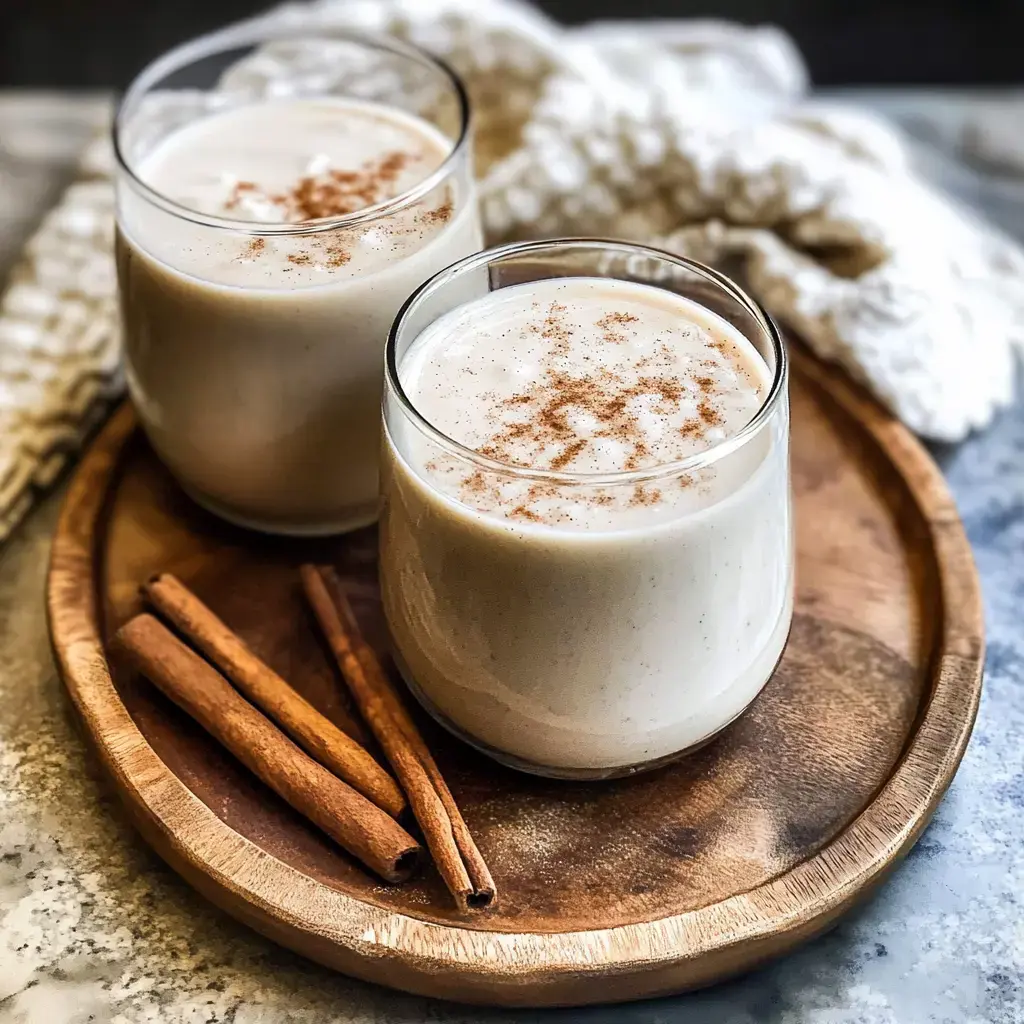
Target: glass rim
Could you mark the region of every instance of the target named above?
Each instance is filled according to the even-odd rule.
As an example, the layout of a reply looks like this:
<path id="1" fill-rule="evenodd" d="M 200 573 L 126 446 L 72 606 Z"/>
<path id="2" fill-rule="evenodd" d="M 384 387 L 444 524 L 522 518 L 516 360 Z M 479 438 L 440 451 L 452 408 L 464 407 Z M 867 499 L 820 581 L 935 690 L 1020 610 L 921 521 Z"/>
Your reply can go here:
<path id="1" fill-rule="evenodd" d="M 727 276 L 702 263 L 656 247 L 609 238 L 595 237 L 565 238 L 509 243 L 476 253 L 457 261 L 424 282 L 403 303 L 389 332 L 385 348 L 385 382 L 415 426 L 450 454 L 470 462 L 481 469 L 540 482 L 575 485 L 619 485 L 646 482 L 693 472 L 711 465 L 745 445 L 771 417 L 787 391 L 788 373 L 787 352 L 778 328 L 763 307 Z M 397 348 L 399 335 L 409 314 L 423 298 L 465 273 L 513 256 L 568 249 L 601 249 L 658 259 L 695 273 L 719 287 L 751 313 L 770 341 L 775 357 L 775 367 L 771 386 L 756 412 L 738 432 L 694 454 L 641 469 L 598 473 L 548 470 L 512 465 L 486 456 L 453 439 L 431 423 L 416 407 L 402 386 L 398 371 Z"/>
<path id="2" fill-rule="evenodd" d="M 467 92 L 459 75 L 443 60 L 413 44 L 389 35 L 325 26 L 321 30 L 283 25 L 258 17 L 192 39 L 172 48 L 150 63 L 134 78 L 117 105 L 111 129 L 112 144 L 117 170 L 125 175 L 130 185 L 140 196 L 167 212 L 192 223 L 242 234 L 273 236 L 307 235 L 368 223 L 411 206 L 445 182 L 467 147 L 470 135 L 471 108 Z M 425 178 L 397 196 L 346 214 L 297 222 L 280 223 L 233 219 L 197 211 L 163 194 L 141 178 L 125 155 L 121 142 L 127 112 L 164 77 L 199 60 L 235 48 L 274 41 L 306 39 L 316 36 L 317 30 L 324 37 L 358 43 L 417 61 L 440 72 L 452 87 L 458 106 L 460 122 L 459 134 L 442 163 Z"/>

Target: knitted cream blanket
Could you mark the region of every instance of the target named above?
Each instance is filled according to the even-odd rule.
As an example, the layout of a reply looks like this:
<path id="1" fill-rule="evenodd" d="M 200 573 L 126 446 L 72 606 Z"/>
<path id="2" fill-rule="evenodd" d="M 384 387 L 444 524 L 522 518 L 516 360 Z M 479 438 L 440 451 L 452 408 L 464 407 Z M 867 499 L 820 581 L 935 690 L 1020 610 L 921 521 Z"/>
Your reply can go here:
<path id="1" fill-rule="evenodd" d="M 482 209 L 489 240 L 594 233 L 649 241 L 737 273 L 774 316 L 797 331 L 821 357 L 838 362 L 862 380 L 916 432 L 952 441 L 983 425 L 1011 398 L 1015 350 L 1024 336 L 1024 254 L 1010 242 L 943 198 L 914 174 L 899 136 L 877 119 L 809 99 L 804 66 L 789 39 L 777 30 L 708 22 L 603 23 L 568 31 L 517 0 L 322 0 L 279 8 L 267 16 L 294 25 L 338 25 L 400 35 L 444 57 L 465 79 L 474 104 Z M 0 541 L 121 390 L 111 235 L 113 211 L 109 147 L 102 139 L 84 157 L 81 177 L 32 238 L 0 304 Z M 279 58 L 272 53 L 250 59 L 249 76 L 280 74 Z"/>

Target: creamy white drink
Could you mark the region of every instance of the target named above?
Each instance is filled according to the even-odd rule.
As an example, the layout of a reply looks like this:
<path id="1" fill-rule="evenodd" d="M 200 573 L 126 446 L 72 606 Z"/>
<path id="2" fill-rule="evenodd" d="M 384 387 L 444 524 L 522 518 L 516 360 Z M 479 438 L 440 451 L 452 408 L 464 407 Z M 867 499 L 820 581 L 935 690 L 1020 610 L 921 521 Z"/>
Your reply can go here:
<path id="1" fill-rule="evenodd" d="M 481 458 L 438 441 L 387 398 L 380 569 L 385 607 L 399 663 L 423 701 L 460 734 L 515 764 L 553 774 L 597 774 L 655 762 L 701 743 L 738 715 L 764 686 L 784 648 L 792 613 L 793 574 L 785 396 L 761 429 L 739 436 L 766 402 L 773 379 L 760 353 L 735 327 L 697 303 L 656 287 L 605 278 L 551 278 L 503 288 L 446 313 L 427 326 L 403 353 L 396 370 L 408 403 L 438 432 Z M 684 461 L 702 452 L 714 457 L 695 467 Z"/>
<path id="2" fill-rule="evenodd" d="M 425 120 L 386 106 L 341 97 L 272 99 L 222 110 L 186 124 L 163 138 L 136 164 L 135 177 L 179 207 L 171 213 L 127 184 L 119 189 L 117 256 L 124 319 L 128 387 L 157 453 L 198 501 L 230 519 L 272 531 L 315 534 L 362 525 L 375 518 L 383 348 L 388 329 L 401 303 L 424 279 L 482 244 L 469 174 L 447 176 L 415 201 L 350 226 L 317 231 L 319 221 L 351 215 L 409 193 L 442 167 L 454 144 Z"/>

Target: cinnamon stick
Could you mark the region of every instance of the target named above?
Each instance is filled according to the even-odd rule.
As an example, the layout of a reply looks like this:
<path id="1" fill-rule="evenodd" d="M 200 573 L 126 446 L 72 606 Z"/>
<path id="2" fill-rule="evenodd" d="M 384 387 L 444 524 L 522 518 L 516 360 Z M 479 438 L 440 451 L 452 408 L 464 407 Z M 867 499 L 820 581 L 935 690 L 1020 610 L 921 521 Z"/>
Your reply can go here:
<path id="1" fill-rule="evenodd" d="M 171 573 L 153 576 L 141 589 L 151 605 L 219 669 L 247 697 L 279 725 L 316 760 L 391 815 L 396 818 L 405 809 L 406 801 L 398 785 L 366 750 L 316 709 L 265 663 L 261 661 L 237 635 Z"/>
<path id="2" fill-rule="evenodd" d="M 383 670 L 376 655 L 361 634 L 349 604 L 333 569 L 303 564 L 301 573 L 304 590 L 338 663 L 341 672 L 365 718 L 406 791 L 412 809 L 444 882 L 463 909 L 478 909 L 490 905 L 496 893 L 492 877 L 427 746 Z"/>
<path id="3" fill-rule="evenodd" d="M 383 879 L 397 883 L 409 877 L 422 851 L 417 841 L 380 808 L 309 757 L 257 709 L 242 697 L 215 668 L 183 643 L 152 615 L 144 613 L 127 622 L 115 636 L 115 643 L 135 667 L 280 796 Z"/>
<path id="4" fill-rule="evenodd" d="M 343 617 L 349 634 L 357 637 L 360 642 L 354 645 L 365 674 L 378 677 L 380 681 L 380 691 L 393 716 L 425 769 L 449 817 L 454 837 L 471 881 L 477 902 L 483 901 L 480 905 L 485 906 L 493 900 L 496 890 L 490 871 L 471 834 L 458 806 L 420 732 L 381 666 L 373 649 L 363 640 L 352 609 L 334 569 L 329 567 L 323 570 L 326 585 Z"/>

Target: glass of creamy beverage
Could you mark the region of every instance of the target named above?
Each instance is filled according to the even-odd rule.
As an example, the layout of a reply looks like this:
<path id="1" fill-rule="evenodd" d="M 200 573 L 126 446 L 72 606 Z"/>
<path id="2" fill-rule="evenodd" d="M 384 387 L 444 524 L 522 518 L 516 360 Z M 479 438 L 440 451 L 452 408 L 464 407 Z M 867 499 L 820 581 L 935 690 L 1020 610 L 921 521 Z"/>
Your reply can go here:
<path id="1" fill-rule="evenodd" d="M 124 326 L 126 375 L 130 394 L 153 447 L 188 492 L 206 508 L 242 525 L 278 533 L 321 534 L 359 527 L 376 519 L 383 353 L 387 332 L 401 303 L 423 280 L 482 245 L 472 175 L 468 104 L 462 84 L 446 66 L 398 40 L 327 30 L 297 34 L 257 20 L 186 44 L 156 61 L 131 85 L 117 115 L 114 134 L 117 163 L 117 265 Z"/>
<path id="2" fill-rule="evenodd" d="M 380 550 L 382 595 L 397 662 L 412 691 L 435 717 L 459 736 L 506 764 L 556 778 L 604 778 L 653 767 L 703 744 L 737 717 L 766 685 L 782 653 L 792 620 L 794 559 L 788 452 L 787 361 L 779 333 L 764 311 L 727 278 L 702 265 L 650 248 L 608 240 L 571 239 L 510 245 L 464 259 L 424 284 L 406 303 L 391 330 L 386 353 Z"/>

